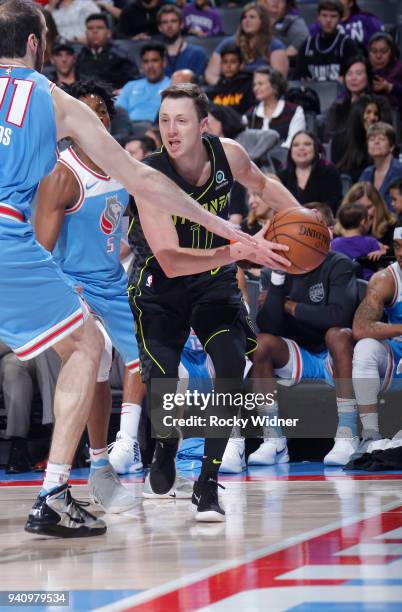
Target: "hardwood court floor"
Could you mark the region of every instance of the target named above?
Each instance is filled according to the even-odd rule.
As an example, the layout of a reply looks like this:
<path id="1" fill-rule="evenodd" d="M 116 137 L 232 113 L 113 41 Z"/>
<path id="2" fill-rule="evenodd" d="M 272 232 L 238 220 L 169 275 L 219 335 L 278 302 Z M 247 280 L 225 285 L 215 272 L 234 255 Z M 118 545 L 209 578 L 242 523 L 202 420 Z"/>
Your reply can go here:
<path id="1" fill-rule="evenodd" d="M 13 479 L 0 472 L 0 590 L 66 590 L 70 592 L 70 608 L 47 608 L 53 610 L 94 610 L 188 611 L 201 609 L 209 612 L 291 610 L 295 612 L 374 611 L 402 611 L 402 473 L 371 475 L 356 473 L 352 478 L 335 467 L 324 471 L 320 464 L 296 464 L 251 470 L 247 474 L 222 479 L 226 487 L 221 496 L 228 516 L 225 524 L 198 524 L 193 521 L 189 500 L 141 500 L 142 477 L 130 478 L 124 482 L 138 497 L 138 508 L 126 514 L 106 516 L 109 531 L 102 537 L 68 540 L 35 537 L 24 532 L 23 525 L 39 486 L 35 480 L 26 480 L 26 475 Z M 76 497 L 86 499 L 86 484 L 74 484 L 72 492 Z M 73 482 L 82 483 L 88 471 L 75 470 Z"/>

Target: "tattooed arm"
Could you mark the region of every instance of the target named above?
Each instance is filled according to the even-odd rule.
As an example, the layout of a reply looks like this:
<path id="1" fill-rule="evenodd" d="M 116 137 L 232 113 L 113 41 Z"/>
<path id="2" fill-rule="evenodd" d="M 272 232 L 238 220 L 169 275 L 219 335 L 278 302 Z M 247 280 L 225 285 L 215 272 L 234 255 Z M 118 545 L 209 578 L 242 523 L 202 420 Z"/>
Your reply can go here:
<path id="1" fill-rule="evenodd" d="M 381 320 L 383 313 L 384 306 L 391 303 L 394 296 L 395 288 L 395 284 L 390 270 L 383 270 L 373 275 L 369 282 L 366 296 L 357 309 L 354 317 L 353 326 L 353 336 L 357 340 L 365 338 L 371 338 L 379 340 L 384 340 L 402 335 L 402 325 L 383 323 Z"/>

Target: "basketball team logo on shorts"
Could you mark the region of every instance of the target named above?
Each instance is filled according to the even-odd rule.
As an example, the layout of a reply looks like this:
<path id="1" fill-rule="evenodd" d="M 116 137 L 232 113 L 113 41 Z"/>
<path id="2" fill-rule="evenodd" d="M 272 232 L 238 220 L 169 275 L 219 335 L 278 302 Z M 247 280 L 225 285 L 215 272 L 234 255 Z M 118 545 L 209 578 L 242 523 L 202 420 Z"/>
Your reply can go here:
<path id="1" fill-rule="evenodd" d="M 100 222 L 100 227 L 103 233 L 108 235 L 113 234 L 119 225 L 123 212 L 123 205 L 119 202 L 117 194 L 106 198 L 106 205 L 101 215 Z"/>

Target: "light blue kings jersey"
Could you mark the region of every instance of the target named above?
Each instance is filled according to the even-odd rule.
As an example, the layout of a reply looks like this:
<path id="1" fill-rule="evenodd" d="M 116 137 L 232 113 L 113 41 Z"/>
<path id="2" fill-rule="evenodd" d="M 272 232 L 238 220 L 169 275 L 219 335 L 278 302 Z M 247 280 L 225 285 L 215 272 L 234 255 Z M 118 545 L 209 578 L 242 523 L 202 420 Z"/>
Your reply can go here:
<path id="1" fill-rule="evenodd" d="M 129 195 L 122 185 L 112 178 L 101 175 L 88 168 L 79 158 L 71 146 L 61 153 L 58 161 L 68 167 L 75 177 L 80 189 L 80 197 L 73 207 L 65 211 L 65 218 L 54 255 L 64 272 L 88 290 L 93 286 L 96 294 L 100 289 L 103 296 L 121 294 L 127 290 L 127 278 L 123 267 L 120 263 L 120 242 L 122 235 L 122 218 L 128 203 Z"/>
<path id="2" fill-rule="evenodd" d="M 388 319 L 388 322 L 392 324 L 402 324 L 402 271 L 398 263 L 399 262 L 395 262 L 388 267 L 392 274 L 395 284 L 395 291 L 392 303 L 384 308 Z M 402 341 L 402 336 L 392 339 Z"/>
<path id="3" fill-rule="evenodd" d="M 47 78 L 32 69 L 24 67 L 0 65 L 0 202 L 11 205 L 17 209 L 28 219 L 30 215 L 30 206 L 35 194 L 40 180 L 52 170 L 56 162 L 56 151 L 57 143 L 54 111 L 51 91 L 54 86 Z"/>

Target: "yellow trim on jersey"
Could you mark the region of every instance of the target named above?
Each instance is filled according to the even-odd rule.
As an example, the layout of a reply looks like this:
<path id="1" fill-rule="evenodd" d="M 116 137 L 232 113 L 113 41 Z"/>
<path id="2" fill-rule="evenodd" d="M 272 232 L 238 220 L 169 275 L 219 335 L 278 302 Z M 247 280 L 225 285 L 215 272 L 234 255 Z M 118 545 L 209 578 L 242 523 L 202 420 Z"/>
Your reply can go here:
<path id="1" fill-rule="evenodd" d="M 212 334 L 207 340 L 204 345 L 204 352 L 206 349 L 206 347 L 209 342 L 215 337 L 220 334 L 228 332 L 230 332 L 230 329 L 222 329 Z"/>
<path id="2" fill-rule="evenodd" d="M 255 351 L 258 347 L 258 344 L 256 339 L 247 337 L 247 340 L 255 343 L 255 347 L 251 349 L 245 353 L 246 356 L 250 354 Z"/>
<path id="3" fill-rule="evenodd" d="M 141 337 L 143 346 L 145 351 L 149 356 L 152 360 L 158 367 L 165 376 L 166 373 L 162 366 L 159 363 L 153 356 L 148 349 L 146 344 L 142 326 L 142 321 L 141 321 L 143 313 L 139 307 L 136 302 L 136 295 L 133 298 L 133 303 L 136 309 L 139 313 L 138 320 L 138 328 L 140 332 Z M 138 290 L 138 297 L 142 296 L 142 292 L 140 288 L 140 285 L 142 278 L 143 273 L 148 265 L 150 260 L 154 259 L 154 256 L 152 254 L 146 261 L 143 267 L 140 272 L 139 278 L 136 289 Z M 130 286 L 129 290 L 133 288 L 133 286 Z"/>

